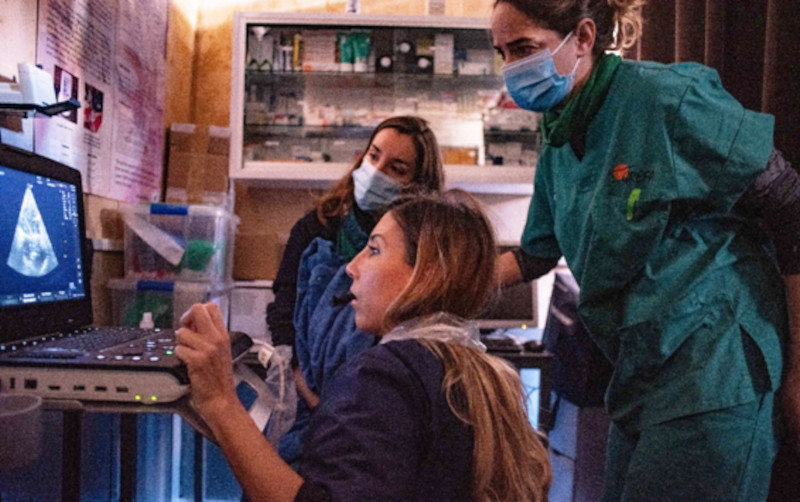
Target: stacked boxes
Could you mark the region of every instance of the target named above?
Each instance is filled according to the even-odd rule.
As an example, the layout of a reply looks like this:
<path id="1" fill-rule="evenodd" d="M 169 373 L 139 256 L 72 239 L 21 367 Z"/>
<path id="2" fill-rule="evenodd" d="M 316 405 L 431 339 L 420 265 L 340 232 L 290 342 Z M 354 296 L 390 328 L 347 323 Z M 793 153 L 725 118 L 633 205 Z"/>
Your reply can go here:
<path id="1" fill-rule="evenodd" d="M 232 287 L 233 244 L 238 217 L 220 207 L 201 205 L 140 204 L 126 207 L 122 211 L 124 226 L 124 279 L 110 281 L 113 321 L 121 325 L 138 325 L 145 312 L 150 312 L 156 327 L 177 327 L 180 317 L 194 302 L 217 301 L 227 316 L 227 305 Z"/>
<path id="2" fill-rule="evenodd" d="M 290 212 L 275 214 L 274 212 L 264 213 L 263 209 L 268 207 L 258 195 L 257 190 L 239 183 L 236 187 L 236 200 L 235 211 L 241 218 L 241 225 L 237 226 L 235 240 L 233 266 L 233 280 L 270 280 L 275 278 L 288 240 L 288 233 L 277 231 L 275 222 L 296 220 L 306 211 L 306 206 L 302 203 L 297 204 L 299 215 Z"/>
<path id="3" fill-rule="evenodd" d="M 166 199 L 167 203 L 190 204 L 205 204 L 226 205 L 228 198 L 229 188 L 228 175 L 231 132 L 229 128 L 213 126 L 204 127 L 194 124 L 176 123 L 171 126 L 169 137 L 169 157 L 168 161 Z"/>

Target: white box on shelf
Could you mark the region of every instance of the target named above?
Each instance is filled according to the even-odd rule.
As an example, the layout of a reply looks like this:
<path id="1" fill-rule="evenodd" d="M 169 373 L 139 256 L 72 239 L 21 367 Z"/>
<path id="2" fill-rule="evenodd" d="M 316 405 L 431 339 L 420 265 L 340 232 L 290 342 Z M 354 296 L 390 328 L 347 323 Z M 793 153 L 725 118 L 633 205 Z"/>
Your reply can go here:
<path id="1" fill-rule="evenodd" d="M 21 89 L 24 103 L 44 106 L 56 103 L 55 89 L 53 83 L 53 77 L 46 71 L 31 63 L 22 62 L 18 64 L 18 69 Z"/>
<path id="2" fill-rule="evenodd" d="M 231 331 L 240 331 L 248 334 L 251 338 L 264 341 L 268 343 L 272 343 L 271 335 L 266 324 L 266 306 L 274 300 L 272 288 L 272 281 L 259 280 L 257 281 L 235 281 L 231 296 L 230 327 Z"/>
<path id="3" fill-rule="evenodd" d="M 454 69 L 454 35 L 451 33 L 436 33 L 434 40 L 434 74 L 452 75 Z"/>

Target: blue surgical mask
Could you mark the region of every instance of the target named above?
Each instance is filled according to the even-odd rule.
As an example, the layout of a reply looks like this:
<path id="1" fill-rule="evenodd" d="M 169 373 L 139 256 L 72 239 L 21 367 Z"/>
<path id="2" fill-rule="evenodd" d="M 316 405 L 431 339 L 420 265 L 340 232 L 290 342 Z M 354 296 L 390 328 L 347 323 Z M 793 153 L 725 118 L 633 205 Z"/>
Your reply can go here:
<path id="1" fill-rule="evenodd" d="M 509 93 L 516 104 L 523 109 L 536 112 L 544 112 L 548 111 L 561 102 L 573 88 L 575 72 L 578 64 L 578 60 L 569 75 L 558 75 L 552 56 L 557 53 L 571 36 L 571 31 L 552 53 L 546 48 L 533 54 L 503 66 L 502 71 Z"/>
<path id="2" fill-rule="evenodd" d="M 373 211 L 378 210 L 390 203 L 399 195 L 401 188 L 401 184 L 396 180 L 384 173 L 374 167 L 365 157 L 362 162 L 361 166 L 352 172 L 352 176 L 354 183 L 354 195 L 356 203 L 361 210 L 368 211 Z"/>

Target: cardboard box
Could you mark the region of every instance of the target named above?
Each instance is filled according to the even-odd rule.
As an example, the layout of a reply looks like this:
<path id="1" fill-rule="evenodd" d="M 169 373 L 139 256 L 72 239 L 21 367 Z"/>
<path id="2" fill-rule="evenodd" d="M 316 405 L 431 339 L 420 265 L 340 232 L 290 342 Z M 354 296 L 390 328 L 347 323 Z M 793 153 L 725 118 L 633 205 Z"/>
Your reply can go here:
<path id="1" fill-rule="evenodd" d="M 226 127 L 213 126 L 209 126 L 208 131 L 208 146 L 206 150 L 209 154 L 225 156 L 225 157 L 229 156 L 230 150 L 230 141 L 231 133 L 230 128 Z"/>
<path id="2" fill-rule="evenodd" d="M 315 195 L 304 189 L 294 190 L 266 190 L 241 183 L 236 183 L 235 213 L 240 219 L 240 224 L 237 228 L 234 249 L 233 277 L 237 280 L 267 280 L 274 279 L 288 239 L 291 227 L 313 207 Z"/>
<path id="3" fill-rule="evenodd" d="M 201 204 L 226 205 L 229 188 L 229 177 L 230 129 L 226 127 L 208 126 L 201 126 L 194 124 L 176 123 L 171 126 L 169 136 L 169 156 L 168 154 L 166 201 L 170 203 L 185 204 Z"/>
<path id="4" fill-rule="evenodd" d="M 477 148 L 465 147 L 451 147 L 443 146 L 441 149 L 444 164 L 477 165 Z"/>
<path id="5" fill-rule="evenodd" d="M 213 154 L 208 153 L 203 156 L 204 167 L 203 172 L 203 182 L 202 187 L 204 192 L 209 192 L 226 193 L 228 190 L 228 180 L 229 158 L 227 155 Z"/>
<path id="6" fill-rule="evenodd" d="M 234 280 L 251 280 L 274 279 L 278 270 L 285 246 L 285 242 L 281 243 L 276 233 L 272 233 L 253 231 L 239 231 L 236 235 L 234 247 L 233 276 Z"/>

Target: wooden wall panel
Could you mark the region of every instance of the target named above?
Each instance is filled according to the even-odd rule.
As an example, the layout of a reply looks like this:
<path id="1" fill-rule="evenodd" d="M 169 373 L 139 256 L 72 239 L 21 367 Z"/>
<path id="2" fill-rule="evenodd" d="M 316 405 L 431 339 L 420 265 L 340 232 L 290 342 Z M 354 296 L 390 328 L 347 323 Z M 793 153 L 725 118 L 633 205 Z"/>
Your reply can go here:
<path id="1" fill-rule="evenodd" d="M 198 11 L 194 1 L 186 0 L 171 0 L 169 7 L 167 41 L 166 68 L 165 82 L 166 88 L 166 94 L 164 106 L 164 118 L 165 130 L 174 122 L 188 122 L 192 121 L 193 99 L 191 91 L 193 83 L 194 71 L 195 36 Z"/>

